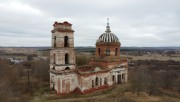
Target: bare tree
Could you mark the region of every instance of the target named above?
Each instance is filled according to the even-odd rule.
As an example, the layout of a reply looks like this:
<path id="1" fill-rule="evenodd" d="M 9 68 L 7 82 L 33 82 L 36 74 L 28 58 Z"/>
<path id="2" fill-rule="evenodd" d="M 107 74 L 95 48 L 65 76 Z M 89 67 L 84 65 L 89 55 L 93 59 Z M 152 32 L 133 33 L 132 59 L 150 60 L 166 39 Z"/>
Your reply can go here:
<path id="1" fill-rule="evenodd" d="M 87 56 L 83 55 L 77 55 L 76 58 L 76 62 L 77 66 L 85 65 L 89 64 L 88 63 L 89 58 Z"/>
<path id="2" fill-rule="evenodd" d="M 144 90 L 145 76 L 145 70 L 143 69 L 139 69 L 137 70 L 136 70 L 130 73 L 132 74 L 129 74 L 130 84 L 131 86 L 130 87 L 133 93 L 136 92 L 138 97 L 141 90 L 142 92 Z"/>

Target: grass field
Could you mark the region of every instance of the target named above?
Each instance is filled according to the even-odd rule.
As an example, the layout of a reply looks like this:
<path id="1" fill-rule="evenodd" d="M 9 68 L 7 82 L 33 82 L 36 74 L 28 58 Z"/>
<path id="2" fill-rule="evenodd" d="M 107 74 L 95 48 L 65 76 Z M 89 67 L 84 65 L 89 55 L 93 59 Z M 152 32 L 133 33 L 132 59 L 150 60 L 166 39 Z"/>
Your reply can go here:
<path id="1" fill-rule="evenodd" d="M 135 95 L 137 94 L 132 94 L 134 93 L 127 91 L 129 90 L 128 83 L 124 84 L 116 85 L 116 87 L 113 87 L 107 90 L 102 91 L 98 91 L 93 93 L 82 95 L 78 94 L 74 94 L 66 95 L 62 96 L 53 94 L 54 95 L 47 94 L 43 94 L 35 95 L 35 96 L 31 102 L 180 102 L 180 95 L 178 92 L 178 96 L 175 97 L 175 96 L 166 95 L 164 94 L 156 96 L 150 96 L 145 92 L 140 92 L 140 96 Z"/>

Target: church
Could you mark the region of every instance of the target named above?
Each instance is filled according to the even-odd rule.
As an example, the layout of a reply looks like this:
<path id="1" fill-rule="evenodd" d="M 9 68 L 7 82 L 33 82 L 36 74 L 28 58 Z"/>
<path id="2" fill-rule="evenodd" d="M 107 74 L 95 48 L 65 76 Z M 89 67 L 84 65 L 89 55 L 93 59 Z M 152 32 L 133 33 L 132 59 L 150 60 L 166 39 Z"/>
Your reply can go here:
<path id="1" fill-rule="evenodd" d="M 50 77 L 50 89 L 58 94 L 67 94 L 71 93 L 76 92 L 83 94 L 89 93 L 98 90 L 102 90 L 107 89 L 117 84 L 122 84 L 127 82 L 128 74 L 128 62 L 126 58 L 124 58 L 120 57 L 120 48 L 121 44 L 117 36 L 111 32 L 111 30 L 108 22 L 104 33 L 100 35 L 96 42 L 96 51 L 95 56 L 94 56 L 89 59 L 89 63 L 88 65 L 80 66 L 76 66 L 75 52 L 74 43 L 74 31 L 72 28 L 72 24 L 66 21 L 62 22 L 55 22 L 53 25 L 54 27 L 52 31 L 52 48 L 50 52 L 50 71 L 49 69 Z"/>

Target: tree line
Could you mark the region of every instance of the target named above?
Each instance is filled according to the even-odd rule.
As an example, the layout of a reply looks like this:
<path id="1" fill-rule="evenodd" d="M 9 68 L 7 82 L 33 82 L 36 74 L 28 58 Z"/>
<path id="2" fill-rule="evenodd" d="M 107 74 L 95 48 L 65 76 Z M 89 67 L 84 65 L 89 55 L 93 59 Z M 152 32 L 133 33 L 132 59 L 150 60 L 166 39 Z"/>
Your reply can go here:
<path id="1" fill-rule="evenodd" d="M 138 97 L 141 91 L 143 91 L 147 92 L 150 96 L 158 94 L 162 92 L 162 90 L 169 90 L 173 91 L 180 92 L 180 62 L 171 60 L 166 61 L 152 60 L 136 60 L 138 61 L 134 61 L 135 65 L 130 67 L 129 70 L 129 75 L 130 91 L 134 92 L 132 93 L 137 93 Z"/>
<path id="2" fill-rule="evenodd" d="M 3 102 L 8 102 L 12 101 L 17 102 L 26 102 L 31 99 L 35 91 L 36 91 L 40 88 L 46 86 L 48 87 L 49 83 L 49 60 L 28 61 L 25 62 L 20 64 L 14 64 L 13 66 L 9 60 L 0 59 L 0 76 L 1 74 L 0 81 L 0 100 Z M 28 73 L 29 75 L 29 84 L 28 81 Z M 29 87 L 30 89 L 30 90 L 28 89 Z"/>

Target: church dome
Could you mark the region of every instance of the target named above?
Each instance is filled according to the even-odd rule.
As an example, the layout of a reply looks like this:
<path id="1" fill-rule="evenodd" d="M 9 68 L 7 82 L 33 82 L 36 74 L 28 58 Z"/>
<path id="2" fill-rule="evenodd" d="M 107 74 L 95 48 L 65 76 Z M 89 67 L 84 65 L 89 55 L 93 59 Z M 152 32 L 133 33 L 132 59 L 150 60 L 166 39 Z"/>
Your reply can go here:
<path id="1" fill-rule="evenodd" d="M 109 23 L 108 21 L 105 33 L 101 34 L 97 41 L 97 43 L 100 42 L 115 42 L 120 43 L 118 38 L 115 34 L 111 33 L 110 26 L 109 27 Z"/>
<path id="2" fill-rule="evenodd" d="M 119 42 L 119 40 L 115 34 L 111 33 L 104 33 L 98 38 L 97 42 Z"/>

